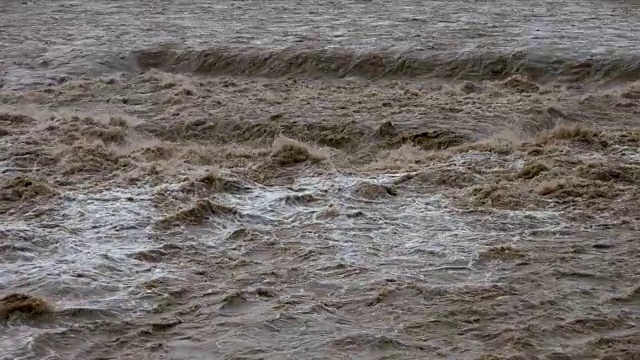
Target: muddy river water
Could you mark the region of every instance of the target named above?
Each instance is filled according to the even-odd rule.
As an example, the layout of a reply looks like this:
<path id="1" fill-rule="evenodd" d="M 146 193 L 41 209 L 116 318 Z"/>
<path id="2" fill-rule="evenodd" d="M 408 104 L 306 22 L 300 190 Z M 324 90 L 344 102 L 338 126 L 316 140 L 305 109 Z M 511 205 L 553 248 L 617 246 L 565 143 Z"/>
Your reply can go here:
<path id="1" fill-rule="evenodd" d="M 640 4 L 633 1 L 416 1 L 130 1 L 0 1 L 0 359 L 601 359 L 640 359 L 640 31 Z"/>

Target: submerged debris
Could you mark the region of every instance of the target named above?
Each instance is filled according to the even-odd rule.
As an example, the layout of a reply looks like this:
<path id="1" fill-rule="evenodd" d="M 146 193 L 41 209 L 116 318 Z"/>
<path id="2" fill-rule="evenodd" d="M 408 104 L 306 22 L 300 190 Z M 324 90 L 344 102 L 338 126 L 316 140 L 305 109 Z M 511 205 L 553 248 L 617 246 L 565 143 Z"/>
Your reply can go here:
<path id="1" fill-rule="evenodd" d="M 548 171 L 549 167 L 546 165 L 542 163 L 535 163 L 524 166 L 518 174 L 519 179 L 520 178 L 528 179 L 532 179 L 534 178 L 543 172 Z"/>
<path id="2" fill-rule="evenodd" d="M 526 257 L 520 250 L 515 248 L 510 245 L 501 245 L 503 246 L 490 247 L 480 252 L 478 255 L 479 260 L 484 261 L 504 261 L 520 259 Z"/>
<path id="3" fill-rule="evenodd" d="M 292 166 L 309 161 L 313 162 L 317 162 L 321 160 L 320 158 L 313 156 L 307 148 L 299 145 L 293 144 L 284 144 L 272 154 L 272 159 L 277 165 L 285 167 Z"/>
<path id="4" fill-rule="evenodd" d="M 0 320 L 5 320 L 14 314 L 21 314 L 27 316 L 36 316 L 52 312 L 52 307 L 43 299 L 24 294 L 17 293 L 13 293 L 0 298 Z"/>
<path id="5" fill-rule="evenodd" d="M 538 138 L 538 143 L 543 144 L 550 144 L 559 141 L 572 141 L 590 144 L 598 142 L 600 133 L 583 125 L 578 124 L 576 125 L 559 125 L 550 130 L 543 132 Z M 603 140 L 602 144 L 606 146 L 606 142 Z"/>
<path id="6" fill-rule="evenodd" d="M 181 184 L 180 189 L 183 192 L 193 194 L 218 193 L 235 193 L 245 191 L 249 188 L 240 181 L 235 179 L 225 177 L 215 172 L 209 172 L 192 180 Z"/>
<path id="7" fill-rule="evenodd" d="M 396 127 L 392 122 L 388 121 L 379 126 L 376 132 L 376 136 L 382 138 L 391 138 L 396 136 L 400 133 L 399 132 Z"/>
<path id="8" fill-rule="evenodd" d="M 235 208 L 215 203 L 208 200 L 200 199 L 192 206 L 177 212 L 164 218 L 157 222 L 157 226 L 164 228 L 175 226 L 188 225 L 198 225 L 203 223 L 208 219 L 214 216 L 223 216 L 236 215 L 239 213 Z"/>
<path id="9" fill-rule="evenodd" d="M 541 183 L 537 186 L 535 190 L 539 195 L 544 196 L 554 193 L 561 189 L 564 185 L 560 182 L 556 180 L 553 180 L 549 181 L 545 181 Z"/>
<path id="10" fill-rule="evenodd" d="M 23 201 L 37 198 L 43 196 L 47 196 L 56 192 L 45 182 L 41 181 L 25 176 L 16 177 L 7 179 L 0 179 L 0 198 L 5 201 Z"/>
<path id="11" fill-rule="evenodd" d="M 520 93 L 536 93 L 540 91 L 540 87 L 529 79 L 520 75 L 513 75 L 503 82 L 503 85 L 508 88 L 512 89 Z"/>
<path id="12" fill-rule="evenodd" d="M 8 211 L 26 202 L 31 202 L 35 203 L 42 199 L 49 197 L 57 193 L 50 185 L 45 182 L 26 176 L 17 176 L 19 177 L 6 178 L 4 179 L 0 178 L 0 214 Z"/>
<path id="13" fill-rule="evenodd" d="M 371 200 L 382 198 L 389 196 L 396 196 L 397 192 L 395 188 L 388 186 L 377 184 L 370 183 L 366 182 L 362 182 L 357 185 L 354 192 L 356 196 L 366 199 Z"/>

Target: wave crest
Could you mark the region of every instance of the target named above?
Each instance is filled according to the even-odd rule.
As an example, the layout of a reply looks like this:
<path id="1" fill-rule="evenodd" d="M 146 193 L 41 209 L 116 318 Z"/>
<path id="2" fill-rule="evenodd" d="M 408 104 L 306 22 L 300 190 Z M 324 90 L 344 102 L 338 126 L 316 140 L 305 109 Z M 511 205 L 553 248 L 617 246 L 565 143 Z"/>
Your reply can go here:
<path id="1" fill-rule="evenodd" d="M 384 50 L 372 51 L 358 51 L 346 49 L 293 47 L 281 49 L 221 46 L 205 49 L 184 49 L 154 48 L 135 51 L 133 56 L 138 67 L 143 70 L 154 68 L 165 71 L 217 75 L 232 75 L 278 77 L 295 75 L 341 77 L 354 76 L 370 78 L 431 76 L 436 77 L 486 80 L 507 78 L 514 75 L 524 75 L 538 81 L 579 82 L 605 80 L 632 81 L 640 78 L 640 57 L 631 55 L 597 56 L 578 58 L 565 57 L 552 53 L 545 53 L 518 51 L 510 53 L 488 52 L 425 53 L 412 51 L 398 52 Z"/>

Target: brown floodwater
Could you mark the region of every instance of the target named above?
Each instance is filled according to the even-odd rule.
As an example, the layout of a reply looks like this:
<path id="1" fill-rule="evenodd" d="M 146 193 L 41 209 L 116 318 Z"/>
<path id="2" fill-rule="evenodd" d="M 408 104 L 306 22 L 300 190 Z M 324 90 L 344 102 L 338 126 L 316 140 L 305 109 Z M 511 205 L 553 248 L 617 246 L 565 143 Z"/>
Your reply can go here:
<path id="1" fill-rule="evenodd" d="M 640 5 L 632 1 L 251 1 L 4 1 L 0 6 L 0 359 L 640 359 L 640 120 Z"/>

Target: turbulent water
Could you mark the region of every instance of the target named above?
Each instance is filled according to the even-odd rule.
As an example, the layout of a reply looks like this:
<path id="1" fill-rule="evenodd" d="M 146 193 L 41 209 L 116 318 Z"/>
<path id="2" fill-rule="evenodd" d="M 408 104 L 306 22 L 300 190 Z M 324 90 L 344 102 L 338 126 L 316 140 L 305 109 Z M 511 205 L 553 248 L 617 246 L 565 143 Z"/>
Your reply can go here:
<path id="1" fill-rule="evenodd" d="M 0 1 L 0 359 L 602 359 L 640 359 L 640 33 L 640 4 L 633 1 L 544 1 L 378 1 Z"/>

